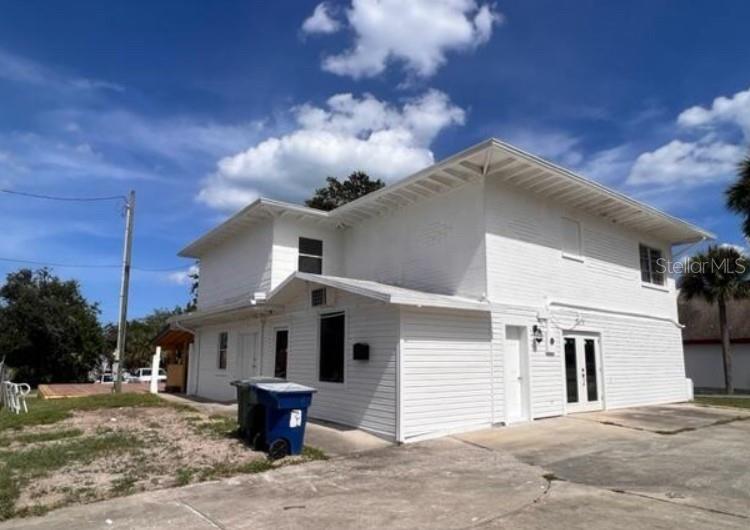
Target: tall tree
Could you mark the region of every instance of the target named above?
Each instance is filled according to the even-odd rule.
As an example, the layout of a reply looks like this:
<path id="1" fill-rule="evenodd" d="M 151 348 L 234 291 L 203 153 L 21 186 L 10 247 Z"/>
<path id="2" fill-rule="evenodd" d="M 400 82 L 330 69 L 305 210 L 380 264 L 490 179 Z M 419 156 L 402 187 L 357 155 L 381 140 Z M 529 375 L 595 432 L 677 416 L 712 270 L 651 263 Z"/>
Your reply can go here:
<path id="1" fill-rule="evenodd" d="M 126 369 L 135 369 L 150 366 L 152 357 L 154 353 L 154 347 L 151 342 L 154 338 L 165 326 L 169 317 L 183 312 L 183 308 L 177 306 L 173 309 L 156 309 L 150 314 L 142 318 L 130 320 L 127 325 L 127 339 L 123 363 Z M 110 324 L 105 328 L 110 349 L 114 348 L 116 341 L 116 328 L 115 324 Z"/>
<path id="2" fill-rule="evenodd" d="M 738 164 L 737 180 L 727 189 L 726 194 L 727 204 L 729 209 L 743 216 L 743 230 L 746 237 L 750 238 L 750 155 L 749 155 Z"/>
<path id="3" fill-rule="evenodd" d="M 342 181 L 330 176 L 326 178 L 327 186 L 317 189 L 311 198 L 305 201 L 306 205 L 313 208 L 329 211 L 370 193 L 384 187 L 385 183 L 379 179 L 372 180 L 365 172 L 357 171 L 350 174 L 347 178 Z"/>
<path id="4" fill-rule="evenodd" d="M 197 261 L 195 267 L 190 270 L 187 277 L 191 280 L 190 295 L 190 300 L 186 306 L 186 311 L 194 311 L 197 307 L 198 295 L 200 275 L 200 270 Z"/>
<path id="5" fill-rule="evenodd" d="M 733 394 L 734 390 L 732 367 L 732 357 L 727 312 L 727 304 L 728 300 L 747 298 L 750 294 L 750 263 L 745 256 L 733 247 L 710 246 L 706 252 L 691 257 L 685 264 L 685 271 L 679 279 L 680 294 L 684 299 L 701 298 L 712 305 L 717 304 L 723 359 L 725 389 L 727 394 Z"/>
<path id="6" fill-rule="evenodd" d="M 102 329 L 98 321 L 99 309 L 97 304 L 88 302 L 81 293 L 78 283 L 73 280 L 64 281 L 56 277 L 47 269 L 36 270 L 23 269 L 7 275 L 6 281 L 0 288 L 0 352 L 7 355 L 8 365 L 14 369 L 16 379 L 36 385 L 40 383 L 85 381 L 90 370 L 95 367 L 105 350 Z"/>

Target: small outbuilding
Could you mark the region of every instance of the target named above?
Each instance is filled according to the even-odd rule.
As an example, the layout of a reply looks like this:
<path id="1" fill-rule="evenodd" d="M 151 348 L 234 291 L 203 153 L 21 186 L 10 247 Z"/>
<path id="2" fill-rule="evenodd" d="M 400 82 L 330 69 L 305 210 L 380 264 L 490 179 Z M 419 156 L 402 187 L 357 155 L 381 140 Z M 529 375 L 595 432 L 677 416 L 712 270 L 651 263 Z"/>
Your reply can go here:
<path id="1" fill-rule="evenodd" d="M 698 299 L 688 301 L 680 300 L 679 305 L 679 320 L 684 325 L 683 338 L 686 374 L 693 382 L 695 388 L 701 390 L 716 390 L 724 388 L 724 374 L 718 312 L 717 306 Z M 750 391 L 750 300 L 736 300 L 728 302 L 727 307 L 733 365 L 733 378 L 736 391 Z"/>

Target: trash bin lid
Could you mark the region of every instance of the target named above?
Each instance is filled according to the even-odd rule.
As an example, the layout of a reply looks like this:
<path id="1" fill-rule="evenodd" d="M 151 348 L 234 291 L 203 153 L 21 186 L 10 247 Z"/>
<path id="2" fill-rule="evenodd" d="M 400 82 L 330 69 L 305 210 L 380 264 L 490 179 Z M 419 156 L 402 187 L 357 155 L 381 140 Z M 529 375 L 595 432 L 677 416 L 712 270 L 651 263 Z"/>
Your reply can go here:
<path id="1" fill-rule="evenodd" d="M 249 378 L 231 381 L 230 384 L 234 386 L 241 387 L 248 387 L 260 383 L 271 383 L 280 382 L 282 383 L 286 381 L 280 378 L 272 377 L 252 377 Z"/>
<path id="2" fill-rule="evenodd" d="M 279 393 L 304 392 L 316 392 L 316 389 L 296 383 L 290 382 L 260 382 L 253 385 L 262 390 Z"/>

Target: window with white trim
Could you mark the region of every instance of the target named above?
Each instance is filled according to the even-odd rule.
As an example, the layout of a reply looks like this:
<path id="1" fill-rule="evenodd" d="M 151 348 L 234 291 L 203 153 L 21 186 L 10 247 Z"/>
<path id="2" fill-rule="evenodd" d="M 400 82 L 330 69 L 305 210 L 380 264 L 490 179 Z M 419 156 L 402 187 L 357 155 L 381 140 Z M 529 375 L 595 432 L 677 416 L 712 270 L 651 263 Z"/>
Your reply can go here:
<path id="1" fill-rule="evenodd" d="M 661 286 L 664 285 L 665 277 L 663 267 L 659 265 L 659 261 L 662 257 L 662 251 L 642 244 L 639 244 L 639 250 L 641 277 L 642 282 Z"/>
<path id="2" fill-rule="evenodd" d="M 563 217 L 561 220 L 561 228 L 562 250 L 563 254 L 571 256 L 582 256 L 581 233 L 580 223 L 575 220 Z"/>
<path id="3" fill-rule="evenodd" d="M 323 241 L 301 237 L 300 236 L 298 244 L 298 270 L 301 272 L 318 274 L 322 274 Z"/>
<path id="4" fill-rule="evenodd" d="M 218 348 L 217 363 L 218 369 L 223 370 L 227 369 L 227 360 L 228 338 L 228 332 L 220 332 L 218 336 Z"/>

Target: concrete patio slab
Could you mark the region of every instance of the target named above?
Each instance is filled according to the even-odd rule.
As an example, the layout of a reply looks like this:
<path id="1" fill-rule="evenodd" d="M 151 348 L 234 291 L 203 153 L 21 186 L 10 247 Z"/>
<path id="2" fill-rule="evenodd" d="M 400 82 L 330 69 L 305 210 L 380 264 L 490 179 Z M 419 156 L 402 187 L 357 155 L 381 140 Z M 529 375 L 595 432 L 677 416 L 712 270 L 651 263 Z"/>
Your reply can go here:
<path id="1" fill-rule="evenodd" d="M 749 456 L 750 422 L 742 419 L 727 421 L 724 409 L 701 409 L 712 416 L 704 425 L 668 435 L 569 416 L 508 428 L 498 428 L 435 441 L 376 450 L 210 483 L 205 483 L 57 510 L 43 517 L 13 520 L 0 525 L 0 529 L 21 528 L 58 530 L 100 528 L 260 529 L 407 528 L 502 528 L 525 529 L 570 528 L 642 528 L 683 529 L 746 528 L 750 526 L 750 472 L 746 464 Z"/>
<path id="2" fill-rule="evenodd" d="M 662 434 L 673 434 L 702 428 L 727 421 L 734 421 L 735 418 L 750 417 L 750 413 L 737 409 L 700 407 L 688 404 L 643 407 L 578 414 L 573 416 L 602 423 Z"/>
<path id="3" fill-rule="evenodd" d="M 653 419 L 646 423 L 649 411 L 645 406 L 632 412 L 642 423 L 634 423 L 632 428 L 608 420 L 628 417 L 630 411 L 625 410 L 602 414 L 578 415 L 539 421 L 520 428 L 496 429 L 461 435 L 461 439 L 492 450 L 510 453 L 524 463 L 541 466 L 558 479 L 581 485 L 592 486 L 612 492 L 625 492 L 655 500 L 695 507 L 717 513 L 726 513 L 750 521 L 750 470 L 746 464 L 750 451 L 747 441 L 750 437 L 750 416 L 744 412 L 686 405 L 671 407 L 654 407 Z M 664 419 L 665 408 L 675 411 L 675 419 Z M 604 423 L 595 418 L 608 418 Z M 653 430 L 643 429 L 648 424 Z"/>

